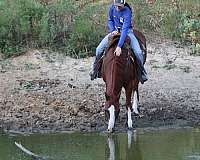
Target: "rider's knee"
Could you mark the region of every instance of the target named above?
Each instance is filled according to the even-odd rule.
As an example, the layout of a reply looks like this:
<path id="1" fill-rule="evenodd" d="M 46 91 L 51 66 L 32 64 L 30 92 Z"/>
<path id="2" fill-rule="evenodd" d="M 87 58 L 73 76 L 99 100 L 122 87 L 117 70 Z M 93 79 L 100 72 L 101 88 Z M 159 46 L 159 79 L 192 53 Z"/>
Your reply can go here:
<path id="1" fill-rule="evenodd" d="M 98 46 L 96 49 L 96 56 L 100 56 L 102 52 L 103 49 L 102 48 Z"/>
<path id="2" fill-rule="evenodd" d="M 141 49 L 137 49 L 139 50 L 134 50 L 134 53 L 138 60 L 139 59 L 143 64 L 144 60 L 144 55 Z"/>
<path id="3" fill-rule="evenodd" d="M 139 56 L 143 56 L 143 53 L 140 47 L 136 48 L 133 49 L 135 54 Z"/>

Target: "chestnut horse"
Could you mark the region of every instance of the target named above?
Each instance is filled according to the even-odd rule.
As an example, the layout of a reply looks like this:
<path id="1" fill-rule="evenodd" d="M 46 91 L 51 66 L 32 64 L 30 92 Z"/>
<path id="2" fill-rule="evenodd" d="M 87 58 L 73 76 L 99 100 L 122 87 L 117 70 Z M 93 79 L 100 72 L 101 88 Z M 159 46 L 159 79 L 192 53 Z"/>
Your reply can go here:
<path id="1" fill-rule="evenodd" d="M 135 59 L 132 55 L 131 51 L 129 48 L 131 47 L 123 47 L 126 46 L 130 46 L 126 44 L 128 40 L 130 44 L 130 39 L 126 38 L 126 40 L 125 44 L 122 48 L 122 52 L 120 56 L 116 56 L 114 53 L 116 47 L 120 37 L 120 35 L 116 35 L 110 38 L 112 38 L 112 39 L 107 49 L 103 58 L 103 61 L 101 70 L 101 74 L 105 83 L 106 83 L 106 90 L 105 95 L 106 99 L 105 108 L 105 115 L 108 119 L 109 117 L 108 126 L 108 130 L 109 132 L 113 132 L 115 121 L 117 118 L 120 110 L 119 107 L 119 101 L 122 88 L 123 87 L 125 88 L 126 100 L 126 106 L 128 118 L 128 128 L 132 128 L 132 121 L 131 114 L 132 110 L 134 113 L 139 114 L 138 109 L 138 100 L 139 102 L 138 88 L 139 82 L 137 76 L 137 67 Z M 143 40 L 145 40 L 143 35 L 139 32 L 139 36 L 143 38 Z M 131 102 L 132 92 L 133 94 L 133 103 L 131 103 Z M 143 47 L 146 47 L 146 41 L 143 42 L 145 42 Z M 145 56 L 145 61 L 146 59 L 146 54 Z M 141 47 L 143 50 L 142 46 Z"/>

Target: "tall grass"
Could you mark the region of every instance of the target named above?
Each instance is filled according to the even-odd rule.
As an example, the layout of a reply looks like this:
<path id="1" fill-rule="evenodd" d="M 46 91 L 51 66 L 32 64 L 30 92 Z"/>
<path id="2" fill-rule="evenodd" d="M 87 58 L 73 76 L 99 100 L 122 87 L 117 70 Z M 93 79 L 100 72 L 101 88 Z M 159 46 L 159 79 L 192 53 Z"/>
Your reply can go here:
<path id="1" fill-rule="evenodd" d="M 66 54 L 77 58 L 94 55 L 95 53 L 95 49 L 99 42 L 106 33 L 107 11 L 111 0 L 83 0 L 79 1 L 69 0 L 0 0 L 0 51 L 7 57 L 20 53 L 29 48 L 48 48 L 60 51 Z M 148 32 L 153 31 L 157 33 L 174 39 L 179 40 L 183 43 L 192 44 L 194 53 L 198 53 L 200 50 L 200 30 L 200 5 L 199 0 L 158 0 L 153 4 L 149 5 L 146 1 L 136 0 L 129 0 L 128 3 L 130 3 L 134 11 L 134 24 L 137 29 Z"/>
<path id="2" fill-rule="evenodd" d="M 158 0 L 154 2 L 156 3 L 150 4 L 146 3 L 143 1 L 137 0 L 135 0 L 131 2 L 132 6 L 134 6 L 135 10 L 135 26 L 140 29 L 146 30 L 147 32 L 152 31 L 171 38 L 175 40 L 178 40 L 184 44 L 191 44 L 193 49 L 192 53 L 196 54 L 200 54 L 200 5 L 199 0 Z"/>

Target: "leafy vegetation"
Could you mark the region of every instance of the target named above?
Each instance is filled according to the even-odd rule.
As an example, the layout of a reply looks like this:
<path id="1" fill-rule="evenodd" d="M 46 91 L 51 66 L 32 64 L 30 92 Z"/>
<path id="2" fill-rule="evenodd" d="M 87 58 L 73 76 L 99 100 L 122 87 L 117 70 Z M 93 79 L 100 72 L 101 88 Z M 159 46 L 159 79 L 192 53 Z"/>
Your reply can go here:
<path id="1" fill-rule="evenodd" d="M 78 58 L 83 57 L 90 56 L 95 54 L 95 49 L 99 42 L 106 33 L 106 29 L 107 11 L 111 0 L 104 1 L 96 0 L 75 1 L 73 0 L 0 0 L 0 52 L 4 54 L 4 57 L 8 57 L 19 54 L 30 48 L 47 48 L 59 51 L 67 55 Z M 200 54 L 200 7 L 199 0 L 158 0 L 154 3 L 150 4 L 145 1 L 137 0 L 128 1 L 133 8 L 134 12 L 134 26 L 147 33 L 153 31 L 165 36 L 181 41 L 182 43 L 191 45 L 192 54 Z"/>
<path id="2" fill-rule="evenodd" d="M 137 28 L 141 28 L 147 31 L 153 31 L 160 34 L 182 42 L 184 44 L 186 44 L 191 45 L 191 49 L 193 54 L 200 54 L 200 5 L 199 0 L 168 0 L 170 1 L 162 0 L 158 0 L 153 3 L 154 4 L 149 4 L 139 0 L 134 0 L 136 1 L 131 2 L 135 9 L 135 24 Z"/>

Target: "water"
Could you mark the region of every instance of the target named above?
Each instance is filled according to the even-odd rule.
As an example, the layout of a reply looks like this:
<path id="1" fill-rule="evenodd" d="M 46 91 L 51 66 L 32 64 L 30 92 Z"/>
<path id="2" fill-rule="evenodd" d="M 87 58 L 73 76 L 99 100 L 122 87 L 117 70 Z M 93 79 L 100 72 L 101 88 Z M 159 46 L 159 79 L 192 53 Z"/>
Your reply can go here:
<path id="1" fill-rule="evenodd" d="M 138 130 L 128 133 L 117 133 L 113 135 L 108 137 L 108 135 L 103 133 L 89 134 L 72 133 L 70 134 L 37 134 L 25 136 L 13 135 L 0 135 L 0 160 L 32 160 L 32 158 L 23 152 L 15 146 L 14 142 L 20 142 L 26 148 L 32 151 L 37 154 L 41 155 L 52 160 L 121 160 L 200 160 L 200 129 L 174 129 L 152 130 Z"/>

